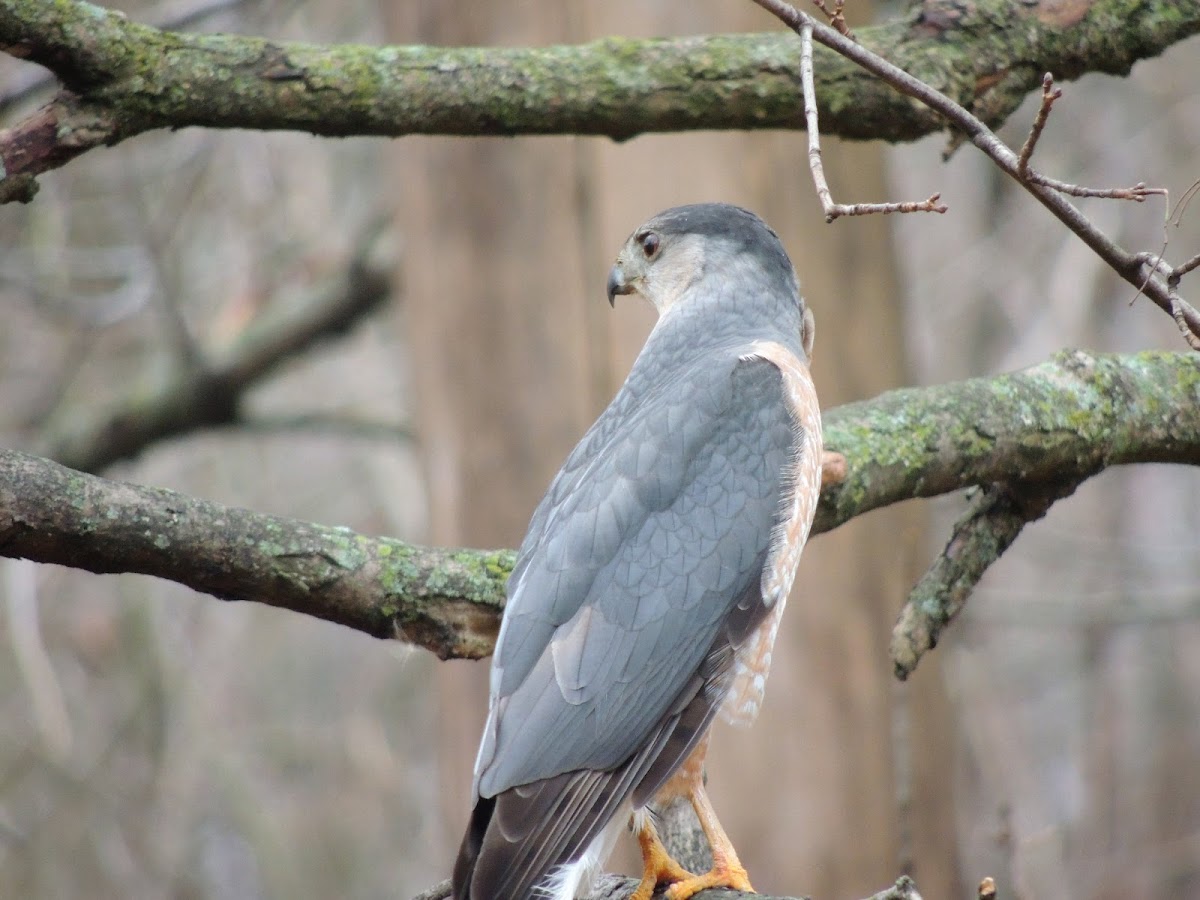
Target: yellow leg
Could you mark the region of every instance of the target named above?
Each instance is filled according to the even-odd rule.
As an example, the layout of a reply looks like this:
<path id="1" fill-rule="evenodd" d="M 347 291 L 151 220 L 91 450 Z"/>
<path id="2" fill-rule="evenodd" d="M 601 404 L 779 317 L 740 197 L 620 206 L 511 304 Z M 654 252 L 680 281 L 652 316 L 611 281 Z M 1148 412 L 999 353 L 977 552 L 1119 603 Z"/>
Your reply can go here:
<path id="1" fill-rule="evenodd" d="M 631 895 L 630 900 L 649 900 L 658 884 L 663 883 L 670 884 L 694 878 L 692 873 L 683 868 L 671 857 L 659 838 L 651 817 L 648 813 L 644 817 L 642 826 L 637 830 L 637 838 L 643 857 L 643 876 L 635 892 Z"/>
<path id="2" fill-rule="evenodd" d="M 687 900 L 703 890 L 716 887 L 727 888 L 747 892 L 753 892 L 746 870 L 742 865 L 708 798 L 702 782 L 697 782 L 693 787 L 690 798 L 700 823 L 709 843 L 713 859 L 713 868 L 705 874 L 676 881 L 665 894 L 666 900 Z"/>

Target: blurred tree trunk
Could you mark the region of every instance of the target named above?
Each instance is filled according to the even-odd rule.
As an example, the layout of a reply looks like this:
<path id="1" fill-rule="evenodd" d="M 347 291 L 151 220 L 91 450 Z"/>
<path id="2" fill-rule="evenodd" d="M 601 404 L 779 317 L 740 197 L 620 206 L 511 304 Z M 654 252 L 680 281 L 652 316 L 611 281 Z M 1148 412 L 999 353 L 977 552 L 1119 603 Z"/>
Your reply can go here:
<path id="1" fill-rule="evenodd" d="M 415 408 L 429 486 L 431 541 L 442 545 L 517 547 L 533 508 L 566 453 L 591 420 L 587 394 L 587 354 L 597 336 L 589 332 L 583 303 L 603 298 L 602 286 L 588 299 L 581 294 L 579 220 L 572 188 L 576 175 L 571 138 L 516 141 L 436 138 L 399 141 L 394 153 L 396 200 L 404 242 L 404 277 L 412 300 L 402 320 L 412 352 Z M 390 39 L 398 43 L 493 45 L 560 42 L 566 38 L 565 12 L 555 4 L 484 4 L 450 1 L 385 5 Z M 438 666 L 435 677 L 440 715 L 436 727 L 442 762 L 443 822 L 447 848 L 457 845 L 469 806 L 470 772 L 486 709 L 487 663 L 454 662 Z"/>
<path id="2" fill-rule="evenodd" d="M 534 505 L 570 448 L 618 387 L 653 322 L 652 312 L 629 302 L 612 314 L 602 300 L 607 264 L 631 229 L 661 208 L 686 202 L 725 199 L 757 210 L 779 231 L 796 263 L 818 319 L 817 382 L 825 405 L 863 397 L 908 380 L 887 219 L 824 224 L 803 165 L 803 136 L 789 134 L 649 136 L 621 145 L 582 139 L 406 140 L 395 145 L 393 182 L 405 240 L 406 338 L 412 348 L 418 424 L 430 484 L 431 541 L 448 545 L 517 546 Z M 903 841 L 895 800 L 892 685 L 886 647 L 894 612 L 914 578 L 925 548 L 923 516 L 914 508 L 869 516 L 813 543 L 780 642 L 766 711 L 752 734 L 722 732 L 709 769 L 720 808 L 760 890 L 811 892 L 821 897 L 866 894 L 895 878 Z M 565 9 L 550 3 L 483 5 L 458 1 L 387 6 L 391 41 L 501 45 L 578 41 L 606 34 L 648 35 L 740 30 L 772 27 L 755 7 L 708 0 L 679 9 L 623 1 Z M 949 896 L 956 887 L 950 785 L 925 783 L 949 768 L 950 740 L 936 656 L 923 663 L 912 704 L 917 800 L 903 827 L 913 829 L 920 884 L 931 896 Z M 437 667 L 447 863 L 465 822 L 472 757 L 486 707 L 486 666 L 456 663 Z M 874 147 L 835 147 L 825 153 L 833 188 L 848 199 L 884 199 L 882 152 Z"/>

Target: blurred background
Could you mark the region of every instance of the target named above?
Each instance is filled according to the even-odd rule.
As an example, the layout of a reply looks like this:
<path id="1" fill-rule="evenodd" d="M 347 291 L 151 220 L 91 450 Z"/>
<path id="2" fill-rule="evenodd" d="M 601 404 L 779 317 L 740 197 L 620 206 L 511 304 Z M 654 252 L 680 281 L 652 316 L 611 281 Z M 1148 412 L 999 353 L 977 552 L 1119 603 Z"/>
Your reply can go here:
<path id="1" fill-rule="evenodd" d="M 656 211 L 680 203 L 717 199 L 752 207 L 780 231 L 817 317 L 816 377 L 826 408 L 903 385 L 936 383 L 1036 364 L 1064 346 L 1117 351 L 1184 346 L 1171 320 L 1134 292 L 969 147 L 942 163 L 943 137 L 900 148 L 824 141 L 834 198 L 847 202 L 922 198 L 940 190 L 949 214 L 823 222 L 807 173 L 802 133 L 647 136 L 621 144 L 587 138 L 341 140 L 192 130 L 144 136 L 47 174 L 34 204 L 0 207 L 0 443 L 48 453 L 96 417 L 151 395 L 194 362 L 226 349 L 250 322 L 312 299 L 362 258 L 391 277 L 388 303 L 348 333 L 292 358 L 244 398 L 244 424 L 159 442 L 102 473 L 240 506 L 433 544 L 512 548 L 560 461 L 616 390 L 653 322 L 648 308 L 604 303 L 606 268 L 630 230 Z M 1200 894 L 1200 473 L 1179 467 L 1145 467 L 1103 474 L 1029 530 L 987 577 L 963 618 L 905 686 L 892 681 L 886 649 L 893 617 L 963 505 L 959 496 L 871 513 L 810 544 L 785 621 L 764 713 L 750 732 L 721 730 L 710 760 L 711 794 L 760 891 L 825 898 L 862 898 L 911 868 L 926 898 L 970 897 L 981 876 L 995 876 L 1005 898 L 1188 898 Z M 263 606 L 225 604 L 149 578 L 94 576 L 0 559 L 0 896 L 44 898 L 407 898 L 447 875 L 467 816 L 471 764 L 485 707 L 486 663 L 440 663 L 427 653 Z M 499 1 L 229 0 L 205 3 L 122 3 L 139 20 L 308 41 L 518 46 L 635 36 L 774 30 L 776 23 L 749 2 Z M 1066 86 L 1034 161 L 1051 175 L 1090 185 L 1163 184 L 1177 197 L 1200 175 L 1200 44 L 1193 38 L 1121 79 L 1093 76 Z M 1127 247 L 1156 250 L 1163 240 L 1163 205 L 1093 201 L 1084 210 Z M 38 100 L 35 68 L 0 59 L 0 107 L 9 121 Z M 1170 233 L 1176 262 L 1200 250 L 1200 211 Z M 1037 105 L 1030 101 L 1003 132 L 1018 145 Z M 852 3 L 860 23 L 896 10 Z"/>

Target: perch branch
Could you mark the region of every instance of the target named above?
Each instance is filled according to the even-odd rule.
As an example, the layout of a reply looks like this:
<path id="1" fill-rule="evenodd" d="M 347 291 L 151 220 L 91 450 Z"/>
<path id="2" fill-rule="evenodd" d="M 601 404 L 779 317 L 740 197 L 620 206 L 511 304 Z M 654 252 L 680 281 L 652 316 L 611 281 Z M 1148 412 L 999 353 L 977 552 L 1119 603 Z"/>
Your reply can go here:
<path id="1" fill-rule="evenodd" d="M 594 891 L 589 895 L 588 900 L 627 900 L 637 885 L 636 879 L 607 875 L 599 879 Z M 800 898 L 778 897 L 721 888 L 705 890 L 695 895 L 695 900 L 800 900 Z M 902 876 L 890 887 L 873 895 L 865 900 L 922 900 L 912 879 L 907 876 Z M 654 895 L 661 898 L 665 895 L 661 892 Z"/>
<path id="2" fill-rule="evenodd" d="M 163 577 L 223 599 L 269 603 L 353 627 L 378 637 L 399 637 L 446 657 L 482 657 L 491 651 L 513 552 L 424 548 L 335 528 L 260 515 L 158 489 L 117 483 L 77 472 L 50 461 L 13 451 L 0 451 L 0 556 L 64 565 L 99 573 L 130 572 Z M 1167 353 L 1097 356 L 1070 351 L 1023 372 L 929 388 L 899 390 L 825 413 L 826 445 L 846 458 L 845 478 L 826 483 L 813 532 L 825 532 L 856 516 L 905 499 L 934 496 L 977 485 L 1009 483 L 1033 486 L 1069 479 L 1080 481 L 1111 465 L 1141 462 L 1200 463 L 1200 355 Z"/>
<path id="3" fill-rule="evenodd" d="M 586 900 L 628 900 L 639 882 L 635 879 L 604 874 L 598 879 L 595 887 Z M 915 884 L 909 876 L 901 876 L 894 885 L 871 896 L 866 900 L 921 900 L 921 896 L 917 891 Z M 726 889 L 709 889 L 695 895 L 695 900 L 798 900 L 798 898 L 775 897 Z M 412 900 L 446 900 L 450 895 L 450 882 L 446 880 L 416 896 Z M 662 897 L 661 891 L 654 896 Z"/>

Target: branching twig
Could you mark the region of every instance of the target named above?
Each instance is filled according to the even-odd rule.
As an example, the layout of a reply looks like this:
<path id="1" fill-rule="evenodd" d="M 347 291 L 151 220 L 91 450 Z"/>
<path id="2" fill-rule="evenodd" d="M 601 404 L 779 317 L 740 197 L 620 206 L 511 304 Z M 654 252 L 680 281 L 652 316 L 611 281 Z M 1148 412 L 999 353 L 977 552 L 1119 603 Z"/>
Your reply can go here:
<path id="1" fill-rule="evenodd" d="M 1058 180 L 1037 172 L 1029 167 L 1030 160 L 1046 124 L 1053 105 L 1063 94 L 1062 90 L 1055 88 L 1052 74 L 1048 72 L 1043 76 L 1043 91 L 1039 110 L 1031 127 L 1030 132 L 1018 155 L 1017 175 L 1020 180 L 1036 183 L 1075 197 L 1128 200 L 1143 202 L 1148 196 L 1157 195 L 1167 196 L 1165 188 L 1149 188 L 1141 182 L 1131 187 L 1123 188 L 1089 188 Z"/>
<path id="2" fill-rule="evenodd" d="M 1171 314 L 1184 338 L 1192 349 L 1200 351 L 1200 312 L 1180 298 L 1177 291 L 1179 282 L 1183 273 L 1176 268 L 1168 278 L 1168 293 L 1171 303 Z M 1200 255 L 1187 262 L 1196 264 L 1200 259 Z M 1187 271 L 1191 271 L 1196 266 L 1192 264 Z"/>
<path id="3" fill-rule="evenodd" d="M 1138 254 L 1127 251 L 1102 232 L 1064 197 L 1064 191 L 1040 179 L 1021 176 L 1019 157 L 985 123 L 959 103 L 897 66 L 802 12 L 783 0 L 753 0 L 802 37 L 809 30 L 814 39 L 844 56 L 904 94 L 915 99 L 941 115 L 964 134 L 1003 171 L 1019 183 L 1083 241 L 1121 277 L 1144 293 L 1163 310 L 1174 317 L 1180 301 L 1174 300 L 1165 279 L 1152 268 L 1148 274 Z M 1125 189 L 1135 195 L 1147 189 Z"/>
<path id="4" fill-rule="evenodd" d="M 818 113 L 813 73 L 811 24 L 805 24 L 801 30 L 801 74 L 808 139 L 808 158 L 814 184 L 825 215 L 826 222 L 830 223 L 842 216 L 918 212 L 930 212 L 945 213 L 948 208 L 943 205 L 936 205 L 940 195 L 935 193 L 925 201 L 893 203 L 870 203 L 846 205 L 834 202 L 824 174 L 819 138 Z"/>
<path id="5" fill-rule="evenodd" d="M 1045 127 L 1052 107 L 1055 101 L 1061 98 L 1062 90 L 1054 88 L 1053 77 L 1048 71 L 1043 78 L 1043 88 L 1041 102 L 1038 112 L 1031 127 L 1030 132 L 1019 154 L 1017 170 L 1019 175 L 1023 178 L 1027 176 L 1029 163 L 1037 143 Z"/>
<path id="6" fill-rule="evenodd" d="M 1189 204 L 1200 191 L 1200 179 L 1190 185 L 1173 208 L 1169 209 L 1163 228 L 1163 243 L 1157 253 L 1144 252 L 1135 255 L 1145 274 L 1145 284 L 1156 275 L 1163 278 L 1167 286 L 1167 295 L 1170 303 L 1169 311 L 1184 339 L 1193 350 L 1200 350 L 1200 313 L 1178 295 L 1178 289 L 1183 277 L 1200 266 L 1200 253 L 1176 267 L 1170 266 L 1165 260 L 1165 254 L 1170 238 L 1169 226 L 1179 227 Z M 1130 301 L 1130 306 L 1142 292 L 1140 288 Z"/>
<path id="7" fill-rule="evenodd" d="M 1174 269 L 1174 275 L 1180 278 L 1200 266 L 1200 254 L 1198 254 Z"/>
<path id="8" fill-rule="evenodd" d="M 183 366 L 148 397 L 142 390 L 90 422 L 69 422 L 65 430 L 42 435 L 36 448 L 39 453 L 82 471 L 99 471 L 116 462 L 136 455 L 153 442 L 208 427 L 237 423 L 241 399 L 252 387 L 290 358 L 327 338 L 346 333 L 387 299 L 391 289 L 391 276 L 368 257 L 380 226 L 374 224 L 360 243 L 360 254 L 338 276 L 303 302 L 275 309 L 254 322 L 227 347 L 206 350 L 196 364 Z"/>
<path id="9" fill-rule="evenodd" d="M 1200 350 L 1200 313 L 1178 295 L 1178 288 L 1183 276 L 1200 266 L 1200 254 L 1190 259 L 1178 267 L 1171 267 L 1164 259 L 1167 237 L 1164 235 L 1164 244 L 1158 253 L 1143 252 L 1136 255 L 1145 272 L 1146 283 L 1155 273 L 1165 279 L 1170 313 L 1184 339 L 1193 350 Z M 1131 306 L 1143 291 L 1139 290 L 1129 302 Z"/>
<path id="10" fill-rule="evenodd" d="M 848 26 L 844 13 L 845 0 L 835 0 L 832 11 L 824 0 L 812 0 L 813 4 L 825 15 L 830 25 L 843 35 L 853 40 L 854 36 Z"/>
<path id="11" fill-rule="evenodd" d="M 1059 180 L 1031 170 L 1026 176 L 1027 180 L 1071 196 L 1083 198 L 1126 200 L 1140 203 L 1150 196 L 1159 195 L 1166 196 L 1167 192 L 1165 188 L 1151 188 L 1140 182 L 1130 187 L 1114 188 L 1090 188 Z"/>

